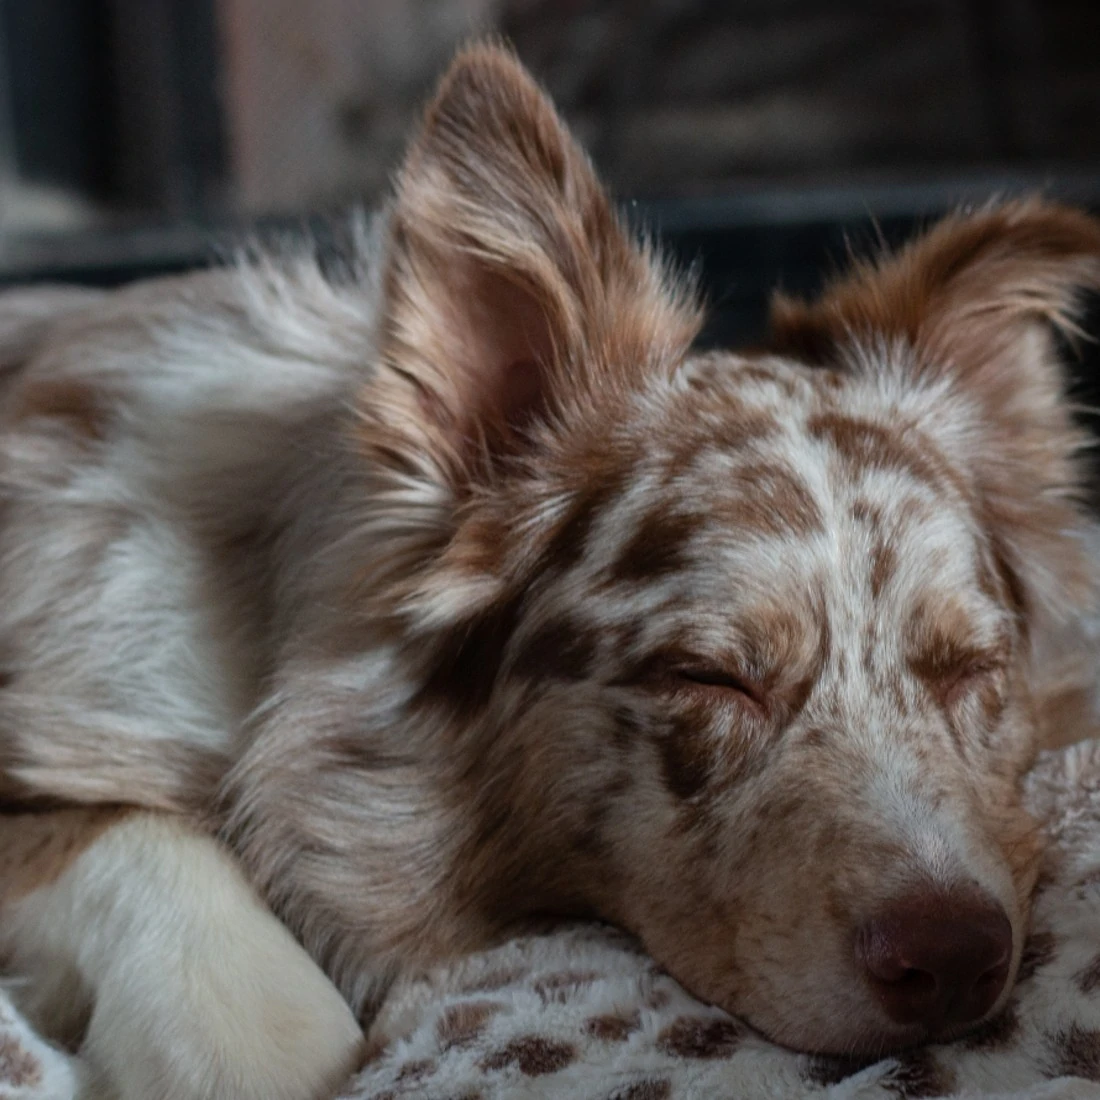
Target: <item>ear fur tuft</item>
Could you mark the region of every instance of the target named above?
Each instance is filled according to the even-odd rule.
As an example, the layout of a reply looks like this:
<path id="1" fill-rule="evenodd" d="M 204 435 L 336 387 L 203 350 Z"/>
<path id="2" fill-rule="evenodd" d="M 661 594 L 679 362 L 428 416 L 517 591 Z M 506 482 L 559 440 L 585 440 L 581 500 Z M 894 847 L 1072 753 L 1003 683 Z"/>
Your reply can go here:
<path id="1" fill-rule="evenodd" d="M 510 52 L 494 44 L 477 44 L 460 53 L 441 82 L 397 179 L 384 281 L 380 374 L 362 396 L 365 436 L 386 436 L 391 449 L 416 448 L 433 459 L 443 480 L 455 489 L 477 478 L 493 458 L 521 447 L 532 422 L 553 420 L 607 392 L 628 388 L 646 370 L 672 369 L 699 329 L 699 315 L 688 290 L 673 278 L 652 251 L 629 235 L 589 163 L 540 89 Z"/>
<path id="2" fill-rule="evenodd" d="M 903 345 L 914 385 L 945 382 L 976 408 L 981 428 L 958 459 L 971 469 L 980 492 L 986 525 L 1018 579 L 1032 613 L 1069 614 L 1094 597 L 1094 568 L 1084 551 L 1081 508 L 1083 473 L 1079 459 L 1087 439 L 1073 422 L 1053 334 L 1075 335 L 1083 291 L 1100 290 L 1100 220 L 1058 204 L 1029 200 L 987 207 L 972 214 L 953 214 L 897 253 L 859 264 L 810 303 L 777 296 L 772 307 L 773 347 L 814 363 L 850 364 L 852 349 Z"/>

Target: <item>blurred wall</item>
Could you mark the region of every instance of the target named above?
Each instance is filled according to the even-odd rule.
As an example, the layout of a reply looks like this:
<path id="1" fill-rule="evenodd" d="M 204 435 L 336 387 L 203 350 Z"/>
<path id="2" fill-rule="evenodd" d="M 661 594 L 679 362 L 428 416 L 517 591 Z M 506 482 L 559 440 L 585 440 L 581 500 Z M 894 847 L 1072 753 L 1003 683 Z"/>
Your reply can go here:
<path id="1" fill-rule="evenodd" d="M 308 7 L 299 0 L 219 0 L 231 172 L 244 204 L 251 209 L 285 209 L 377 194 L 384 187 L 418 106 L 458 42 L 478 28 L 492 28 L 499 14 L 497 0 L 311 0 Z"/>
<path id="2" fill-rule="evenodd" d="M 312 206 L 378 194 L 391 171 L 415 113 L 456 42 L 488 28 L 503 32 L 550 89 L 618 191 L 638 196 L 718 192 L 745 180 L 802 180 L 866 173 L 901 175 L 988 165 L 1100 163 L 1100 71 L 1094 49 L 1100 38 L 1100 3 L 1092 0 L 646 0 L 312 0 L 219 0 L 232 176 L 250 209 Z"/>
<path id="3" fill-rule="evenodd" d="M 1100 0 L 0 0 L 0 217 L 8 228 L 26 223 L 65 225 L 118 216 L 195 223 L 230 213 L 322 209 L 351 200 L 371 202 L 383 191 L 420 106 L 457 43 L 476 33 L 502 33 L 549 88 L 619 194 L 640 197 L 722 194 L 750 185 L 905 181 L 983 170 L 1100 173 Z"/>

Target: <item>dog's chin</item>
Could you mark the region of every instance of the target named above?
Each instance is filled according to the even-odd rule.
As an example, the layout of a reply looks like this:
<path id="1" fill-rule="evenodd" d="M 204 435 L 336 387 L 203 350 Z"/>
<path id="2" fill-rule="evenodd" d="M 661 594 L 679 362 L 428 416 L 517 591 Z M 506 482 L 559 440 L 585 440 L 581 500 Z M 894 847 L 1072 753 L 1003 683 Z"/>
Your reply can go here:
<path id="1" fill-rule="evenodd" d="M 818 1057 L 870 1064 L 880 1059 L 929 1042 L 938 1040 L 924 1029 L 916 1027 L 888 1029 L 876 1025 L 840 1034 L 826 1034 L 816 1029 L 755 1029 L 770 1042 L 793 1052 Z"/>
<path id="2" fill-rule="evenodd" d="M 771 1042 L 797 1053 L 868 1065 L 880 1059 L 901 1053 L 912 1048 L 933 1044 L 948 1043 L 963 1039 L 996 1020 L 1004 1010 L 1004 1005 L 999 1005 L 993 1011 L 976 1021 L 933 1029 L 922 1026 L 901 1026 L 884 1023 L 874 1023 L 839 1034 L 825 1034 L 824 1030 L 811 1025 L 806 1027 L 763 1027 L 753 1023 L 750 1017 L 747 1021 L 758 1033 Z"/>

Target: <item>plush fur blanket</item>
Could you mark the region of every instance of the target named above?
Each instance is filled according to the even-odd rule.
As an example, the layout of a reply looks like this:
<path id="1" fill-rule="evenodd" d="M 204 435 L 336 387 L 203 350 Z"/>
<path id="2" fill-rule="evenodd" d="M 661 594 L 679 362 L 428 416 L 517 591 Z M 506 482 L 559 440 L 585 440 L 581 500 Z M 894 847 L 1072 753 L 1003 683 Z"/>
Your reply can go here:
<path id="1" fill-rule="evenodd" d="M 869 1065 L 791 1053 L 764 1040 L 738 1021 L 693 999 L 622 934 L 595 925 L 532 933 L 443 969 L 409 980 L 394 989 L 371 1030 L 368 1062 L 344 1094 L 346 1100 L 489 1100 L 493 1098 L 590 1098 L 594 1100 L 669 1100 L 682 1098 L 754 1100 L 883 1100 L 951 1096 L 1054 1100 L 1100 1096 L 1100 740 L 1044 757 L 1030 779 L 1032 806 L 1047 824 L 1052 840 L 1041 875 L 1031 934 L 1017 991 L 1004 1015 L 956 1044 L 916 1050 Z M 80 1062 L 50 1047 L 32 1033 L 0 992 L 0 1100 L 66 1100 L 79 1094 Z"/>

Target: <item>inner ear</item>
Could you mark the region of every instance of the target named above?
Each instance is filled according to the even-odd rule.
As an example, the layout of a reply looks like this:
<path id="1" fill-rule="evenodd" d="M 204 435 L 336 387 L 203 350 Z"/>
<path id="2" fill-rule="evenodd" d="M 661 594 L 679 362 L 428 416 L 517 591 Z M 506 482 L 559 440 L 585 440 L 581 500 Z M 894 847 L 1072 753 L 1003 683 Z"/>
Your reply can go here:
<path id="1" fill-rule="evenodd" d="M 432 472 L 432 478 L 463 494 L 499 454 L 509 454 L 534 435 L 529 429 L 542 417 L 564 423 L 575 409 L 587 412 L 596 398 L 628 390 L 642 372 L 671 371 L 698 330 L 699 318 L 690 292 L 673 279 L 652 249 L 638 244 L 622 224 L 587 159 L 540 90 L 512 55 L 494 46 L 475 46 L 459 56 L 444 79 L 397 177 L 383 277 L 379 338 L 380 369 L 361 394 L 362 442 L 387 463 Z"/>
<path id="2" fill-rule="evenodd" d="M 461 385 L 468 391 L 458 397 L 466 423 L 461 425 L 463 436 L 485 435 L 494 446 L 507 448 L 517 435 L 545 411 L 547 393 L 545 384 L 555 352 L 555 341 L 545 304 L 539 304 L 534 294 L 495 272 L 474 270 L 464 281 L 465 314 L 462 301 L 457 303 L 456 317 L 465 328 L 464 361 L 452 366 L 462 374 Z"/>
<path id="3" fill-rule="evenodd" d="M 391 351 L 389 365 L 394 374 L 416 393 L 425 428 L 444 439 L 460 466 L 475 462 L 480 455 L 512 452 L 530 425 L 546 411 L 549 391 L 548 379 L 562 342 L 555 332 L 554 304 L 540 299 L 538 293 L 476 258 L 459 251 L 430 262 L 416 261 L 416 279 L 405 279 L 395 291 L 408 299 L 409 310 L 394 310 L 388 319 L 386 345 Z"/>

